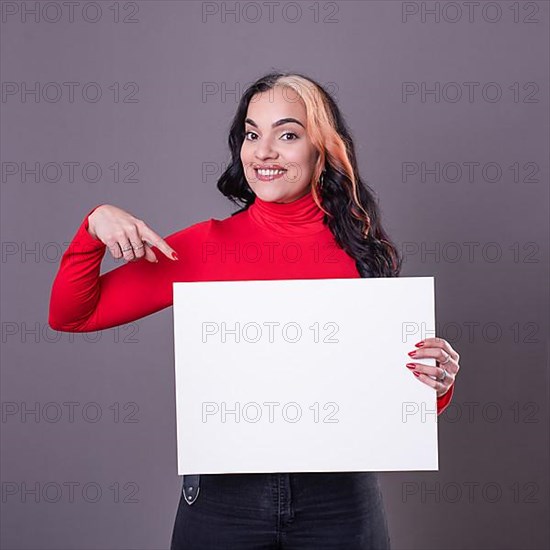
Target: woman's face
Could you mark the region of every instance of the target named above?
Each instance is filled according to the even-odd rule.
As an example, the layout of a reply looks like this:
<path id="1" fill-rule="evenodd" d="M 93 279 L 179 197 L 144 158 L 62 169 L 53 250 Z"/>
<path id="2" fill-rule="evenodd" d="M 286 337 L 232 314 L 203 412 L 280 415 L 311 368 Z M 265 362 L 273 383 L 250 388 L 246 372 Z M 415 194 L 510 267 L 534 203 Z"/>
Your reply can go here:
<path id="1" fill-rule="evenodd" d="M 291 202 L 304 196 L 309 192 L 318 153 L 306 132 L 306 111 L 304 103 L 293 89 L 276 85 L 273 89 L 254 95 L 248 107 L 245 125 L 245 138 L 241 148 L 241 159 L 246 179 L 256 196 L 265 201 L 274 202 Z M 257 171 L 259 168 L 276 169 L 277 173 Z M 284 170 L 280 176 L 278 169 Z"/>

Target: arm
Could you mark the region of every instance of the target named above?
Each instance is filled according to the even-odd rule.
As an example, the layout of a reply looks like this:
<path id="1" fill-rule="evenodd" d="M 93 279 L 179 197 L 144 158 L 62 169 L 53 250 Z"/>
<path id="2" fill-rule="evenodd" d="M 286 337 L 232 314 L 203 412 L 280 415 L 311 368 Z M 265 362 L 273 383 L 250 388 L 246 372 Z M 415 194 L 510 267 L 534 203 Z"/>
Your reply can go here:
<path id="1" fill-rule="evenodd" d="M 87 332 L 106 329 L 133 321 L 165 308 L 173 303 L 173 281 L 195 281 L 200 275 L 202 241 L 210 226 L 210 220 L 203 221 L 168 236 L 165 241 L 178 252 L 179 261 L 171 261 L 162 254 L 157 254 L 158 264 L 142 260 L 124 264 L 100 276 L 101 263 L 107 246 L 88 232 L 88 217 L 99 205 L 86 215 L 61 260 L 59 269 L 52 285 L 49 312 L 49 324 L 52 329 L 70 332 Z"/>

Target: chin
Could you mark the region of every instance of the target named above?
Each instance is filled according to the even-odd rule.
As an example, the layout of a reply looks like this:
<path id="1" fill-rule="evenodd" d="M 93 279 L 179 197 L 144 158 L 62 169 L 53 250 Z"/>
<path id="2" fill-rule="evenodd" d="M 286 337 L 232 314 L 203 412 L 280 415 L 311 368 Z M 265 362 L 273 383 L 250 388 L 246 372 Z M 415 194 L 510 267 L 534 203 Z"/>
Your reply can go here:
<path id="1" fill-rule="evenodd" d="M 311 189 L 307 188 L 303 188 L 298 190 L 276 188 L 276 184 L 268 184 L 265 186 L 257 186 L 251 187 L 255 195 L 265 202 L 291 202 L 305 195 Z M 269 187 L 269 185 L 273 185 L 273 187 Z"/>

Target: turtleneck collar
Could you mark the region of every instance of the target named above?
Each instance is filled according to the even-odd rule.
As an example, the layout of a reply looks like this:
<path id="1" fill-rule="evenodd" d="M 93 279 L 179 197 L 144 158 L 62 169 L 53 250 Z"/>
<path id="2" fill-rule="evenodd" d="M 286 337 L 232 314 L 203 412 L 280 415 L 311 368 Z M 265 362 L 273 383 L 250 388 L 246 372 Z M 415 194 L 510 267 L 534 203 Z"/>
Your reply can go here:
<path id="1" fill-rule="evenodd" d="M 267 230 L 281 234 L 292 236 L 310 235 L 324 231 L 327 227 L 323 224 L 324 212 L 316 205 L 311 192 L 298 199 L 288 203 L 281 203 L 265 201 L 256 196 L 255 201 L 247 210 L 250 218 L 257 224 Z"/>

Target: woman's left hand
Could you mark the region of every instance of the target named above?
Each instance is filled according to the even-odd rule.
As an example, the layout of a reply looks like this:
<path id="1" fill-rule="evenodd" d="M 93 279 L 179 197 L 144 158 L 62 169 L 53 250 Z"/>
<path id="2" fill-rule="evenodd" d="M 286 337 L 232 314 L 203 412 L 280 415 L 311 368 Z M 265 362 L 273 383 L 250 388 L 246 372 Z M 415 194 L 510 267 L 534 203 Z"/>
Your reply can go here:
<path id="1" fill-rule="evenodd" d="M 406 365 L 419 380 L 436 390 L 437 397 L 440 397 L 447 392 L 453 383 L 460 368 L 459 363 L 459 355 L 445 339 L 434 337 L 432 338 L 427 338 L 416 344 L 417 349 L 409 353 L 413 361 L 417 361 L 426 358 L 432 358 L 436 359 L 436 366 L 435 367 L 416 362 L 410 362 Z M 430 377 L 434 376 L 437 380 Z"/>

